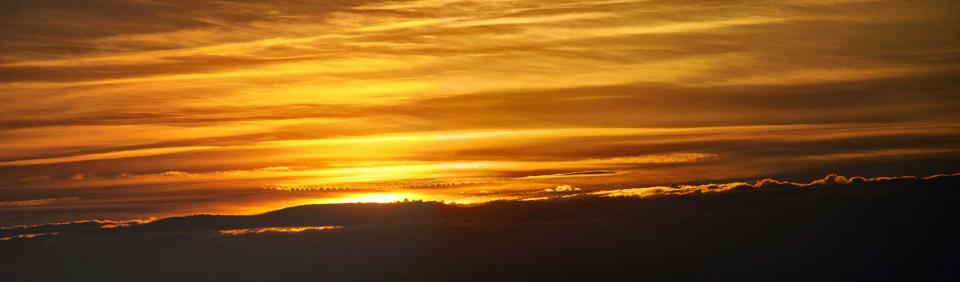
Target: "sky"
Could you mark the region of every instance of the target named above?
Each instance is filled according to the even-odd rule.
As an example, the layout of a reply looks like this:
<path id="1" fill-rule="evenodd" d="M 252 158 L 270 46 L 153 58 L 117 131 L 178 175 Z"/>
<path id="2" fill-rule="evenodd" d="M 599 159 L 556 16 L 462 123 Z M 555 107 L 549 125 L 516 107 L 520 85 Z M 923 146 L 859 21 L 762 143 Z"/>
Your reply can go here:
<path id="1" fill-rule="evenodd" d="M 461 203 L 542 198 L 545 191 L 610 191 L 662 185 L 702 184 L 775 178 L 787 181 L 811 181 L 832 173 L 870 177 L 955 173 L 960 166 L 960 2 L 949 0 L 644 1 L 640 0 L 565 1 L 561 0 L 307 1 L 11 0 L 0 2 L 0 214 L 0 225 L 90 219 L 124 220 L 197 213 L 255 213 L 300 204 L 417 199 Z"/>

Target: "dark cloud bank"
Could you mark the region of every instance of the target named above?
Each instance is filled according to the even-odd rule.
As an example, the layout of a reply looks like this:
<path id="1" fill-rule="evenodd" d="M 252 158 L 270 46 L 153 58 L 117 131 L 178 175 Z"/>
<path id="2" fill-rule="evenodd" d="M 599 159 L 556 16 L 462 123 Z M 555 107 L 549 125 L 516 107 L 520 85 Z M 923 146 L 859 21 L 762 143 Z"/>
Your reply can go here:
<path id="1" fill-rule="evenodd" d="M 201 215 L 162 219 L 146 223 L 96 221 L 8 228 L 0 232 L 7 240 L 0 241 L 0 281 L 451 281 L 660 281 L 664 280 L 715 281 L 948 281 L 960 278 L 955 264 L 960 231 L 954 217 L 960 209 L 960 174 L 919 177 L 862 178 L 831 176 L 808 184 L 766 180 L 750 184 L 689 186 L 646 199 L 586 196 L 529 202 L 497 202 L 468 207 L 426 203 L 316 205 L 300 206 L 252 216 Z M 309 230 L 297 233 L 269 232 L 236 235 L 222 230 L 309 226 L 341 226 L 335 229 Z"/>

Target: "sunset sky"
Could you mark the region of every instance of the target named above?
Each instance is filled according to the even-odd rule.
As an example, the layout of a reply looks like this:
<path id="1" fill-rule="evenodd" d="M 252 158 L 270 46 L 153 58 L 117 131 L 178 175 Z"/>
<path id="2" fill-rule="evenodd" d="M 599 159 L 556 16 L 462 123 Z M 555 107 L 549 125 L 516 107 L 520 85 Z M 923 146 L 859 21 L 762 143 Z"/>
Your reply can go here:
<path id="1" fill-rule="evenodd" d="M 502 199 L 538 199 L 555 193 L 756 180 L 768 178 L 807 182 L 831 173 L 869 177 L 953 173 L 960 169 L 960 0 L 716 0 L 708 1 L 680 0 L 509 0 L 357 1 L 14 0 L 0 2 L 0 215 L 0 225 L 90 219 L 134 219 L 197 213 L 255 213 L 299 204 L 416 199 L 471 203 Z"/>

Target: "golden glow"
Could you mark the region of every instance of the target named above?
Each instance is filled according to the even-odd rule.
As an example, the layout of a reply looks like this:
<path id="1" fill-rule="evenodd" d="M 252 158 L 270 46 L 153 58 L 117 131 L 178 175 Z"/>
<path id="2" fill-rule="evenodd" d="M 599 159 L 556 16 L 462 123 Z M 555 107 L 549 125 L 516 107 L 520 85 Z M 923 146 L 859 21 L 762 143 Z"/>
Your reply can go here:
<path id="1" fill-rule="evenodd" d="M 15 6 L 4 22 L 16 27 L 0 31 L 0 213 L 84 214 L 88 210 L 132 211 L 98 214 L 114 220 L 195 213 L 255 213 L 297 204 L 401 201 L 405 199 L 463 203 L 545 197 L 539 193 L 561 187 L 640 194 L 651 191 L 622 189 L 684 183 L 749 179 L 778 175 L 819 175 L 848 167 L 855 175 L 905 170 L 914 175 L 939 173 L 960 157 L 953 143 L 960 137 L 957 91 L 958 18 L 938 0 L 930 2 L 868 0 L 739 1 L 553 0 L 335 1 L 321 5 L 289 1 L 248 2 L 134 1 L 102 0 L 112 11 L 102 11 L 95 5 L 44 2 Z M 136 15 L 144 21 L 113 20 L 116 13 Z"/>
<path id="2" fill-rule="evenodd" d="M 410 200 L 412 196 L 415 200 L 416 195 L 411 194 L 395 193 L 361 193 L 359 194 L 351 195 L 343 198 L 337 199 L 332 202 L 337 203 L 389 203 L 400 202 L 406 200 Z"/>
<path id="3" fill-rule="evenodd" d="M 307 231 L 315 231 L 330 230 L 335 229 L 342 228 L 342 226 L 303 226 L 299 227 L 271 227 L 259 228 L 241 229 L 237 229 L 221 230 L 219 234 L 226 235 L 245 235 L 252 234 L 275 233 L 299 233 Z"/>
<path id="4" fill-rule="evenodd" d="M 0 241 L 5 241 L 19 239 L 29 239 L 33 238 L 51 236 L 56 236 L 60 234 L 56 232 L 46 232 L 44 233 L 30 233 L 4 237 L 0 237 Z"/>

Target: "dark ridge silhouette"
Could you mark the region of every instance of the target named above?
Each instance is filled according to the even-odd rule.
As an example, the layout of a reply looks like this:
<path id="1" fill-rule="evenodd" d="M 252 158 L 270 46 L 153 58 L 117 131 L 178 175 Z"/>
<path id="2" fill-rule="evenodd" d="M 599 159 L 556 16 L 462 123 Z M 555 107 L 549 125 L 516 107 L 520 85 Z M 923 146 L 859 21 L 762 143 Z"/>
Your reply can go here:
<path id="1" fill-rule="evenodd" d="M 955 217 L 960 211 L 960 175 L 946 175 L 924 178 L 909 177 L 864 179 L 833 176 L 809 183 L 793 183 L 768 180 L 711 193 L 709 189 L 647 198 L 583 196 L 542 201 L 502 201 L 473 206 L 448 205 L 434 202 L 316 205 L 298 206 L 252 216 L 198 215 L 163 219 L 141 224 L 96 221 L 2 229 L 0 237 L 47 233 L 58 233 L 31 238 L 13 238 L 0 242 L 0 281 L 505 281 L 851 281 L 957 281 L 960 271 L 955 267 L 960 229 Z M 312 226 L 341 226 L 336 229 L 230 235 L 220 231 L 274 227 L 307 227 Z"/>

